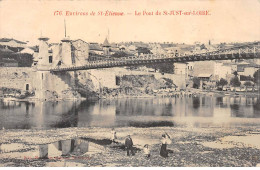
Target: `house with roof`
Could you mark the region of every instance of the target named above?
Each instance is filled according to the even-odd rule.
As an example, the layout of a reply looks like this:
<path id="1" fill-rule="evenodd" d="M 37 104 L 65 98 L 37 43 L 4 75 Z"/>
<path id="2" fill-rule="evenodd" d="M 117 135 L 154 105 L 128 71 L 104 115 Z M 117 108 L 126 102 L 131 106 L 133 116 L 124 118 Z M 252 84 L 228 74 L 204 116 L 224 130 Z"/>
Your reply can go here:
<path id="1" fill-rule="evenodd" d="M 3 53 L 9 54 L 7 53 L 11 54 L 9 53 L 14 53 L 14 51 L 10 50 L 7 46 L 4 48 L 0 48 L 0 52 Z"/>
<path id="2" fill-rule="evenodd" d="M 23 41 L 16 40 L 12 38 L 11 39 L 9 38 L 1 38 L 0 41 L 0 45 L 4 46 L 15 47 L 20 47 L 24 48 L 28 45 L 27 44 L 26 42 L 21 42 Z"/>
<path id="3" fill-rule="evenodd" d="M 93 54 L 102 55 L 104 54 L 104 52 L 101 46 L 97 43 L 92 42 L 90 43 L 89 44 L 89 51 L 90 55 L 95 55 Z"/>
<path id="4" fill-rule="evenodd" d="M 228 64 L 224 64 L 223 62 L 219 61 L 196 61 L 198 62 L 194 62 L 193 70 L 192 72 L 192 76 L 195 77 L 201 76 L 201 74 L 206 75 L 207 73 L 207 77 L 204 78 L 205 79 L 213 81 L 217 81 L 221 79 L 221 78 L 225 79 L 229 81 L 233 75 L 232 65 Z M 200 77 L 202 78 L 204 77 Z M 210 75 L 212 76 L 209 76 Z"/>
<path id="5" fill-rule="evenodd" d="M 212 76 L 212 74 L 208 73 L 201 73 L 203 74 L 199 74 L 197 77 L 202 81 L 210 81 L 210 80 Z"/>
<path id="6" fill-rule="evenodd" d="M 165 48 L 165 50 L 166 50 L 168 54 L 177 54 L 176 56 L 180 54 L 186 54 L 186 55 L 190 54 L 194 51 L 194 47 L 193 45 L 183 44 L 176 44 L 171 47 Z"/>
<path id="7" fill-rule="evenodd" d="M 166 54 L 166 50 L 162 48 L 163 47 L 159 44 L 150 44 L 151 52 L 154 54 L 159 54 L 157 55 L 162 54 Z"/>
<path id="8" fill-rule="evenodd" d="M 30 47 L 27 47 L 25 48 L 19 52 L 17 53 L 25 54 L 29 54 L 33 55 L 33 54 L 35 50 L 34 49 Z"/>
<path id="9" fill-rule="evenodd" d="M 254 63 L 250 63 L 245 61 L 241 61 L 243 62 L 237 63 L 237 70 L 236 70 L 240 79 L 241 79 L 241 76 L 246 77 L 253 77 L 254 73 L 259 69 L 260 69 L 260 66 Z"/>
<path id="10" fill-rule="evenodd" d="M 115 52 L 120 51 L 119 45 L 116 43 L 112 43 L 109 45 L 111 45 L 110 49 L 111 48 L 110 52 L 111 50 L 113 54 L 114 51 Z"/>
<path id="11" fill-rule="evenodd" d="M 120 45 L 119 48 L 120 51 L 125 51 L 127 49 L 125 45 Z"/>
<path id="12" fill-rule="evenodd" d="M 135 45 L 131 45 L 127 47 L 127 48 L 129 52 L 134 53 L 136 52 L 136 46 Z"/>

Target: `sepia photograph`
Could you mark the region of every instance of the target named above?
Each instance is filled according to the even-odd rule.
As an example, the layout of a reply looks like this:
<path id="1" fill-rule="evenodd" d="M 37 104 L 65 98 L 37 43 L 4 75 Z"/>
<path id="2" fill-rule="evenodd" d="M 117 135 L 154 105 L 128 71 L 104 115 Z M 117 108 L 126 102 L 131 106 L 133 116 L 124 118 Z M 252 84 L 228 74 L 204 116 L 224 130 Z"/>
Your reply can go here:
<path id="1" fill-rule="evenodd" d="M 260 11 L 260 0 L 107 0 L 0 0 L 0 167 L 260 167 Z"/>

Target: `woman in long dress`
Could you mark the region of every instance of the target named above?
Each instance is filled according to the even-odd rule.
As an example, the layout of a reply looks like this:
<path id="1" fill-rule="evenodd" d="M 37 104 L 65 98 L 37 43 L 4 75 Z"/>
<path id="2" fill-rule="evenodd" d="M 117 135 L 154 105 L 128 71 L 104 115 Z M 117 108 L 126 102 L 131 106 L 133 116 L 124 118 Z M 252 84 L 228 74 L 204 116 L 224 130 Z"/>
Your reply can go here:
<path id="1" fill-rule="evenodd" d="M 165 158 L 168 157 L 167 144 L 170 144 L 171 143 L 170 136 L 166 133 L 162 135 L 161 143 L 162 143 L 160 151 L 160 155 Z"/>

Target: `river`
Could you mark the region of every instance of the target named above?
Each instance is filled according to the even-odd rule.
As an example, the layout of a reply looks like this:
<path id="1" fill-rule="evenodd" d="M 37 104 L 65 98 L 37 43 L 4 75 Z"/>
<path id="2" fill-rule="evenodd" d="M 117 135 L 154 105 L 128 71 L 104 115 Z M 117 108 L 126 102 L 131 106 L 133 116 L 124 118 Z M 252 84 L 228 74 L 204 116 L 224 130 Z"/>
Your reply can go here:
<path id="1" fill-rule="evenodd" d="M 228 96 L 219 97 L 209 96 L 200 96 L 198 97 L 162 98 L 133 98 L 106 100 L 88 101 L 70 101 L 48 102 L 19 102 L 15 101 L 9 102 L 0 101 L 0 127 L 7 129 L 48 129 L 74 127 L 153 127 L 157 126 L 194 127 L 220 127 L 224 126 L 228 127 L 233 126 L 243 126 L 256 125 L 260 124 L 260 99 L 256 97 L 250 97 L 238 96 L 234 97 Z"/>

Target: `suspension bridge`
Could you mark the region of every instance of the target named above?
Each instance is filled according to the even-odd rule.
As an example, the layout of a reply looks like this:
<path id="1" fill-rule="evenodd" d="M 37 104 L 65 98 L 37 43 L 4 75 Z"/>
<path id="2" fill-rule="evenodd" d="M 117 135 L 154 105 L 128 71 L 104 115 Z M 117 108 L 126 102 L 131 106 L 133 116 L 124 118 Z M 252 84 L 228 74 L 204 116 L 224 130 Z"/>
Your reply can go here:
<path id="1" fill-rule="evenodd" d="M 179 62 L 181 63 L 198 61 L 215 60 L 223 60 L 246 59 L 251 59 L 260 58 L 260 42 L 252 42 L 254 43 L 249 43 L 242 45 L 229 48 L 221 49 L 213 51 L 210 51 L 202 53 L 192 53 L 194 54 L 180 53 L 176 52 L 172 54 L 163 54 L 159 55 L 149 54 L 145 54 L 137 56 L 133 56 L 117 58 L 103 59 L 105 60 L 90 61 L 82 66 L 57 66 L 48 70 L 48 71 L 53 72 L 73 71 L 82 70 L 96 69 L 101 68 L 107 68 L 127 66 L 140 65 L 145 65 L 159 63 L 175 63 Z"/>

